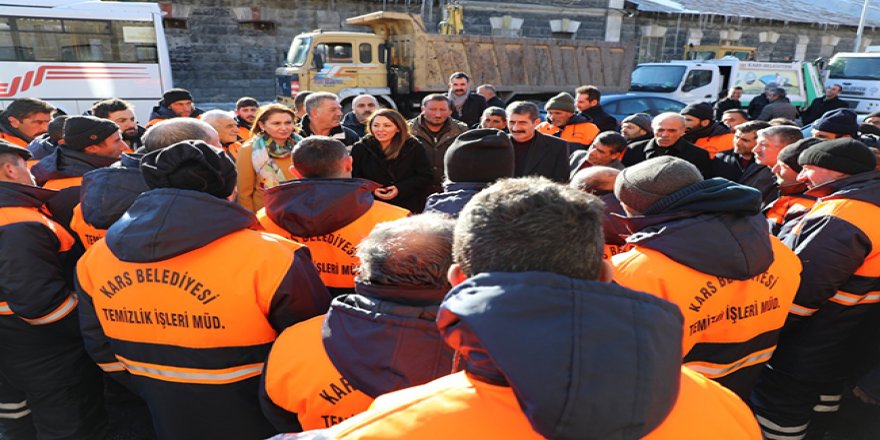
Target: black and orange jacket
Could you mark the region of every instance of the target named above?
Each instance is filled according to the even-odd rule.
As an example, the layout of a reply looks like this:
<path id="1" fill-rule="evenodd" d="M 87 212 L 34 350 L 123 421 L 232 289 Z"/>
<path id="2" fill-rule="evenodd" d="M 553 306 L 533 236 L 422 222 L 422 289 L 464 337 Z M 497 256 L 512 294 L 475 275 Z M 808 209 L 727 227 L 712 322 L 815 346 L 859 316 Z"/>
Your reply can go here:
<path id="1" fill-rule="evenodd" d="M 771 229 L 771 233 L 783 240 L 791 231 L 800 220 L 812 207 L 817 199 L 804 193 L 808 190 L 806 183 L 796 183 L 779 187 L 779 197 L 764 208 L 763 212 L 766 217 Z"/>
<path id="2" fill-rule="evenodd" d="M 872 324 L 868 318 L 879 311 L 880 295 L 880 228 L 876 220 L 880 215 L 880 174 L 873 171 L 854 175 L 810 189 L 806 194 L 818 198 L 812 208 L 797 224 L 785 240 L 803 262 L 804 268 L 801 285 L 794 300 L 788 320 L 779 340 L 779 346 L 771 362 L 773 368 L 802 380 L 826 382 L 842 378 L 851 372 L 854 363 L 874 345 L 864 345 L 874 333 L 864 328 Z"/>
<path id="3" fill-rule="evenodd" d="M 0 112 L 0 139 L 5 140 L 15 145 L 26 148 L 33 139 L 29 137 L 20 131 L 12 127 L 8 122 L 5 113 Z"/>
<path id="4" fill-rule="evenodd" d="M 86 249 L 104 237 L 108 228 L 126 212 L 134 201 L 140 194 L 149 190 L 139 169 L 140 156 L 124 154 L 119 163 L 109 167 L 101 168 L 86 173 L 82 178 L 80 193 L 80 202 L 74 209 L 70 227 L 78 235 L 81 242 Z"/>
<path id="5" fill-rule="evenodd" d="M 588 148 L 599 133 L 599 129 L 596 125 L 580 114 L 573 114 L 564 126 L 558 127 L 552 124 L 549 120 L 543 122 L 536 126 L 536 130 L 545 135 L 558 137 L 570 143 L 570 150 Z"/>
<path id="6" fill-rule="evenodd" d="M 451 438 L 514 439 L 564 438 L 569 439 L 673 439 L 696 438 L 760 440 L 760 429 L 746 404 L 721 386 L 680 366 L 681 314 L 674 305 L 655 297 L 618 286 L 541 272 L 520 273 L 482 273 L 451 290 L 441 306 L 437 321 L 442 335 L 463 358 L 465 371 L 446 376 L 424 385 L 380 396 L 368 411 L 327 430 L 323 438 L 353 439 L 387 438 L 447 439 Z M 570 335 L 560 339 L 550 335 Z"/>
<path id="7" fill-rule="evenodd" d="M 160 103 L 152 108 L 148 123 L 146 124 L 146 128 L 152 127 L 154 125 L 165 120 L 176 118 L 179 116 L 171 110 Z M 188 117 L 199 118 L 205 111 L 196 107 L 193 107 L 193 113 Z"/>
<path id="8" fill-rule="evenodd" d="M 719 152 L 730 150 L 734 148 L 733 133 L 726 126 L 719 122 L 714 122 L 706 127 L 686 132 L 683 138 L 708 152 L 711 159 L 714 159 Z"/>
<path id="9" fill-rule="evenodd" d="M 0 182 L 0 287 L 0 369 L 8 382 L 30 390 L 48 390 L 80 382 L 84 376 L 83 367 L 93 367 L 87 358 L 79 332 L 76 310 L 78 301 L 73 288 L 72 276 L 75 260 L 70 252 L 75 239 L 42 209 L 44 202 L 54 195 L 55 191 L 8 182 Z"/>
<path id="10" fill-rule="evenodd" d="M 355 254 L 357 245 L 367 236 L 376 224 L 406 217 L 410 211 L 374 199 L 373 192 L 379 185 L 363 179 L 301 179 L 287 182 L 267 190 L 265 194 L 266 206 L 256 213 L 259 221 L 268 232 L 275 233 L 308 246 L 322 280 L 334 296 L 353 291 L 355 270 L 359 262 Z"/>
<path id="11" fill-rule="evenodd" d="M 160 438 L 254 438 L 271 435 L 273 430 L 261 415 L 257 398 L 260 373 L 273 341 L 284 328 L 326 312 L 330 298 L 311 261 L 308 248 L 280 237 L 252 229 L 260 227 L 255 217 L 240 206 L 201 192 L 175 189 L 154 189 L 139 196 L 124 216 L 109 228 L 105 239 L 93 245 L 80 260 L 77 271 L 81 327 L 89 353 L 104 371 L 133 386 L 148 403 Z"/>
<path id="12" fill-rule="evenodd" d="M 769 233 L 766 221 L 760 214 L 760 196 L 756 190 L 718 178 L 696 183 L 659 201 L 643 216 L 625 219 L 635 233 L 626 240 L 636 246 L 630 251 L 612 258 L 616 282 L 624 286 L 653 294 L 677 304 L 685 316 L 683 351 L 686 366 L 718 381 L 744 398 L 748 397 L 762 365 L 770 358 L 800 281 L 801 265 L 794 253 Z"/>
<path id="13" fill-rule="evenodd" d="M 392 391 L 423 384 L 452 372 L 454 352 L 443 340 L 434 321 L 440 301 L 449 288 L 424 287 L 416 288 L 357 284 L 357 293 L 335 298 L 326 317 L 317 317 L 289 328 L 283 332 L 273 346 L 264 371 L 260 395 L 264 413 L 279 431 L 286 432 L 324 428 L 334 425 L 367 409 L 374 398 Z"/>
<path id="14" fill-rule="evenodd" d="M 114 164 L 118 159 L 93 155 L 62 147 L 56 149 L 53 153 L 45 157 L 32 167 L 31 171 L 37 184 L 45 188 L 59 191 L 57 195 L 47 202 L 47 207 L 58 222 L 69 228 L 72 220 L 74 207 L 79 203 L 82 177 L 87 172 Z"/>

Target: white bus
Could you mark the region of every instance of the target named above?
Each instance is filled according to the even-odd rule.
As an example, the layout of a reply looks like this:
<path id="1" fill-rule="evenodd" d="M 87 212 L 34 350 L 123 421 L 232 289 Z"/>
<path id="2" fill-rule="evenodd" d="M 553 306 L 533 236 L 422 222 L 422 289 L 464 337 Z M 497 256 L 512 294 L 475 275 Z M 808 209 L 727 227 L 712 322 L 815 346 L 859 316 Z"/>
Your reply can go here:
<path id="1" fill-rule="evenodd" d="M 157 3 L 113 2 L 73 0 L 0 0 L 0 108 L 5 108 L 14 98 L 33 97 L 48 101 L 67 114 L 81 114 L 89 110 L 95 101 L 112 97 L 122 98 L 134 104 L 139 122 L 144 125 L 148 120 L 151 108 L 160 100 L 164 91 L 172 87 L 170 63 L 162 23 L 162 14 Z"/>

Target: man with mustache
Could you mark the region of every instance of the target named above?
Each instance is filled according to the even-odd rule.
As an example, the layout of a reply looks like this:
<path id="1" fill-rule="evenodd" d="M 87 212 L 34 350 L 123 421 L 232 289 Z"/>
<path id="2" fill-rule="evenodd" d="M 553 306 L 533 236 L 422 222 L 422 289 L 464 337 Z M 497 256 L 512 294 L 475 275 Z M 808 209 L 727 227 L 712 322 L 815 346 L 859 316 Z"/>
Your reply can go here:
<path id="1" fill-rule="evenodd" d="M 95 103 L 91 110 L 92 115 L 99 118 L 109 120 L 118 125 L 123 139 L 132 152 L 143 146 L 141 138 L 146 129 L 138 124 L 134 112 L 134 106 L 126 101 L 116 98 L 112 98 Z"/>

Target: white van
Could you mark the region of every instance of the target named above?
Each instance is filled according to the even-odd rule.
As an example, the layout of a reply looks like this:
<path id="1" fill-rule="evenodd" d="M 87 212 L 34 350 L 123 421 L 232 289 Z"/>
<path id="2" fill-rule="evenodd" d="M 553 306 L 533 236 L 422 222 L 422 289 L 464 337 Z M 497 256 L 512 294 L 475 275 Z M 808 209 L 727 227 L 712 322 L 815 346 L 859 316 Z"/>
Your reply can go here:
<path id="1" fill-rule="evenodd" d="M 634 92 L 664 96 L 687 103 L 707 102 L 716 101 L 722 91 L 738 86 L 743 87 L 743 96 L 741 101 L 745 106 L 768 85 L 774 84 L 785 89 L 792 104 L 796 106 L 808 105 L 814 98 L 824 95 L 824 89 L 817 69 L 813 64 L 801 62 L 787 63 L 768 63 L 725 58 L 721 60 L 699 61 L 675 61 L 664 63 L 646 63 L 637 65 L 632 74 L 630 92 Z"/>

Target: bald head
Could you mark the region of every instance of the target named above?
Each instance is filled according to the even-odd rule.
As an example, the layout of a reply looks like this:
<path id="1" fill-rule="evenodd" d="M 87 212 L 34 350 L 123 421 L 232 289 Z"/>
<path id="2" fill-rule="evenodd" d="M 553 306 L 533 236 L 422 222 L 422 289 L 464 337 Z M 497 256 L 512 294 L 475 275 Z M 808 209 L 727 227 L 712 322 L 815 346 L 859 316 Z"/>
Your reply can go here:
<path id="1" fill-rule="evenodd" d="M 152 152 L 183 141 L 190 140 L 201 140 L 217 148 L 222 148 L 218 133 L 211 125 L 201 120 L 190 118 L 173 118 L 158 123 L 147 130 L 143 137 L 144 149 L 148 152 Z"/>
<path id="2" fill-rule="evenodd" d="M 614 168 L 602 166 L 592 166 L 579 171 L 573 176 L 569 185 L 581 191 L 593 194 L 601 194 L 613 192 L 615 181 L 620 171 Z"/>
<path id="3" fill-rule="evenodd" d="M 377 99 L 371 95 L 360 95 L 352 100 L 352 110 L 359 122 L 365 124 L 373 113 L 378 109 L 379 105 Z"/>

